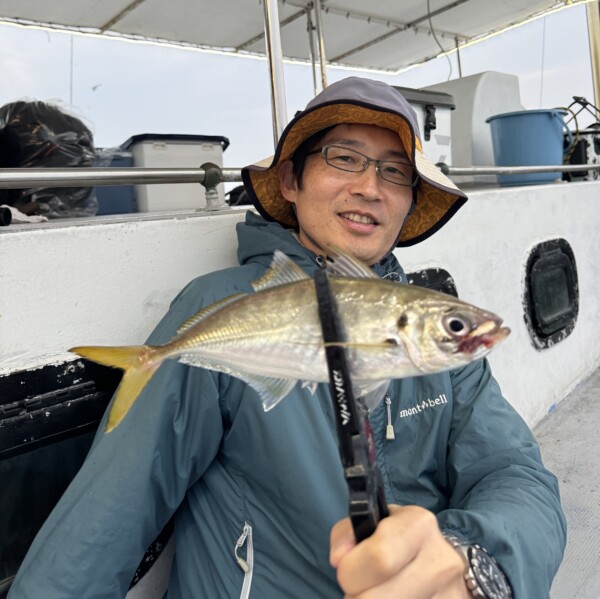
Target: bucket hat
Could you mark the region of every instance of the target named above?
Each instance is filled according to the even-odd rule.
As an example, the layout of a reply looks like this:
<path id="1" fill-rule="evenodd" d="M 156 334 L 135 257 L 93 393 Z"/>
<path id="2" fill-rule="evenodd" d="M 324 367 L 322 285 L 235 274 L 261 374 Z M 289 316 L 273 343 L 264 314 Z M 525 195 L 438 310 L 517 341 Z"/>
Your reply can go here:
<path id="1" fill-rule="evenodd" d="M 398 247 L 413 245 L 429 237 L 443 226 L 466 201 L 467 196 L 427 158 L 423 150 L 416 113 L 399 91 L 385 83 L 365 78 L 351 77 L 332 84 L 310 101 L 304 110 L 298 113 L 287 126 L 279 139 L 274 156 L 242 169 L 243 181 L 252 202 L 261 215 L 268 220 L 275 221 L 288 228 L 297 228 L 298 224 L 292 205 L 282 196 L 278 176 L 278 167 L 284 161 L 290 159 L 301 143 L 320 130 L 340 124 L 369 124 L 392 130 L 398 134 L 408 156 L 418 175 L 418 184 L 416 190 L 416 206 L 404 223 L 397 243 Z"/>

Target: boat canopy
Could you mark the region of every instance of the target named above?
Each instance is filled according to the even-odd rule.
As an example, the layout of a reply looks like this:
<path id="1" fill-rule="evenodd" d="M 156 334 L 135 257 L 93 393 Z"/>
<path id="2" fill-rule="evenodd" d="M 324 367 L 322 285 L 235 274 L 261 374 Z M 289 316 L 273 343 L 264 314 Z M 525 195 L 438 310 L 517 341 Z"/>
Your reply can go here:
<path id="1" fill-rule="evenodd" d="M 502 0 L 379 0 L 369 3 L 359 0 L 279 0 L 278 7 L 283 57 L 290 60 L 313 61 L 318 45 L 313 38 L 318 25 L 325 42 L 327 64 L 392 72 L 436 57 L 444 51 L 449 51 L 535 17 L 586 0 Z M 75 0 L 55 0 L 48 2 L 33 0 L 0 0 L 0 22 L 42 26 L 67 31 L 166 43 L 238 54 L 265 55 L 264 13 L 263 0 L 223 0 L 208 2 L 193 0 Z M 319 15 L 314 12 L 320 6 Z"/>

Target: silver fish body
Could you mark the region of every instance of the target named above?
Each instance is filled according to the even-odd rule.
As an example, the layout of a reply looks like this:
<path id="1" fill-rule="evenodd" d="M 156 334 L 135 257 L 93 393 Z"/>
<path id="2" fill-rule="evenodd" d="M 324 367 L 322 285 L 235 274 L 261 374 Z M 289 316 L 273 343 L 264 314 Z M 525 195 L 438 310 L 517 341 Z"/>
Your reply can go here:
<path id="1" fill-rule="evenodd" d="M 142 387 L 130 385 L 127 393 L 136 395 L 122 399 L 120 409 L 115 399 L 113 426 L 122 418 L 147 380 L 162 361 L 169 358 L 178 358 L 184 363 L 227 373 L 244 380 L 259 393 L 265 410 L 272 409 L 299 380 L 314 386 L 328 380 L 325 352 L 314 281 L 282 253 L 277 252 L 270 270 L 254 285 L 256 293 L 233 296 L 206 308 L 183 325 L 176 336 L 164 346 L 120 349 L 126 352 L 137 351 L 134 363 L 146 365 Z M 459 366 L 481 357 L 509 333 L 497 316 L 445 294 L 377 278 L 366 266 L 338 252 L 338 258 L 328 265 L 332 275 L 329 282 L 343 332 L 343 341 L 355 393 L 371 408 L 380 401 L 391 379 L 437 372 Z M 122 355 L 116 360 L 111 348 L 78 347 L 72 351 L 105 364 L 122 367 L 129 373 L 133 369 L 123 363 Z"/>

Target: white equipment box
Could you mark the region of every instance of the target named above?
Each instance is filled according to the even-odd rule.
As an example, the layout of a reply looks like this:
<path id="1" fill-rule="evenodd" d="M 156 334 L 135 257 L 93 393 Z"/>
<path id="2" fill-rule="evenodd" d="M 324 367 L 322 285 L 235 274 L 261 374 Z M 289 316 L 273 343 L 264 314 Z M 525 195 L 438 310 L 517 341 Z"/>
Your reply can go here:
<path id="1" fill-rule="evenodd" d="M 488 117 L 498 114 L 524 110 L 520 98 L 519 80 L 517 76 L 503 73 L 489 71 L 464 77 L 427 87 L 427 91 L 445 92 L 451 94 L 455 101 L 456 107 L 451 116 L 451 126 L 453 138 L 451 164 L 456 167 L 495 166 L 490 125 L 486 121 Z M 467 183 L 488 184 L 497 184 L 497 175 L 465 175 L 452 177 L 453 182 L 460 186 Z"/>
<path id="2" fill-rule="evenodd" d="M 182 134 L 149 134 L 134 135 L 121 146 L 125 150 L 132 151 L 134 167 L 173 168 L 199 168 L 204 162 L 211 162 L 223 167 L 223 153 L 229 144 L 229 139 L 219 136 L 190 135 Z M 135 185 L 138 212 L 146 212 L 181 210 L 195 210 L 204 208 L 206 204 L 204 186 L 199 183 L 186 184 L 169 184 Z M 217 188 L 220 203 L 224 204 L 224 187 L 221 183 Z"/>
<path id="3" fill-rule="evenodd" d="M 444 92 L 431 91 L 394 86 L 407 100 L 416 113 L 424 152 L 434 164 L 442 162 L 448 165 L 452 165 L 451 138 L 451 112 L 455 107 L 452 95 Z"/>

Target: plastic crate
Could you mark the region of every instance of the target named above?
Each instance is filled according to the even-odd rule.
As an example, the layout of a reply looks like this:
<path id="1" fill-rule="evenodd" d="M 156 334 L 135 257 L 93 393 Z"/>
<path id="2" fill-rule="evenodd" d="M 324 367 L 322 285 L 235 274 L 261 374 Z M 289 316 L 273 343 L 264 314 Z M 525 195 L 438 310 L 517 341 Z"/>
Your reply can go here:
<path id="1" fill-rule="evenodd" d="M 134 167 L 175 168 L 199 168 L 204 162 L 211 162 L 223 166 L 223 153 L 230 143 L 226 137 L 216 136 L 173 134 L 154 134 L 148 133 L 131 137 L 121 147 L 132 152 Z M 195 210 L 205 207 L 205 188 L 200 184 L 169 184 L 139 185 L 135 186 L 137 206 L 139 212 L 148 212 L 178 210 Z M 221 183 L 217 188 L 221 203 L 224 203 L 224 187 Z"/>

